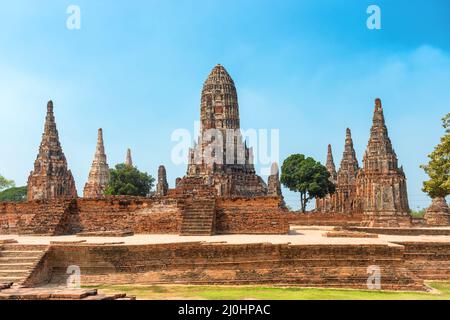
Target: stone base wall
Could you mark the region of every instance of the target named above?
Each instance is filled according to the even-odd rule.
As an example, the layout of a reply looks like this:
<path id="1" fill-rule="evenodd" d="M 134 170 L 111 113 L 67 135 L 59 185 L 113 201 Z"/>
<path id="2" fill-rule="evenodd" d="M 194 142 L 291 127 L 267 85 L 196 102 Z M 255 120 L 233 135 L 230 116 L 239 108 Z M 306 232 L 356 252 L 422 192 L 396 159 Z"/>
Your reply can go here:
<path id="1" fill-rule="evenodd" d="M 389 228 L 406 227 L 410 227 L 412 223 L 412 218 L 407 212 L 385 211 L 376 211 L 372 212 L 364 212 L 364 218 L 360 226 L 369 227 L 384 227 Z"/>
<path id="2" fill-rule="evenodd" d="M 71 225 L 67 220 L 75 200 L 39 200 L 22 203 L 0 203 L 0 234 L 37 234 L 58 235 L 71 233 Z"/>
<path id="3" fill-rule="evenodd" d="M 218 198 L 216 201 L 216 233 L 231 234 L 287 234 L 289 231 L 289 224 L 286 215 L 287 211 L 282 207 L 283 200 L 279 197 L 259 197 L 257 198 Z"/>
<path id="4" fill-rule="evenodd" d="M 53 245 L 49 253 L 47 266 L 52 274 L 51 283 L 65 283 L 67 278 L 66 270 L 69 265 L 76 265 L 80 267 L 82 285 L 114 284 L 208 284 L 235 285 L 254 284 L 285 285 L 292 285 L 318 287 L 341 287 L 367 289 L 368 267 L 375 265 L 380 266 L 382 279 L 380 288 L 398 290 L 402 289 L 415 290 L 424 290 L 423 283 L 406 269 L 403 260 L 403 247 L 394 245 L 296 245 L 263 243 L 257 244 L 241 244 L 175 243 L 173 244 L 143 245 Z"/>
<path id="5" fill-rule="evenodd" d="M 106 231 L 129 230 L 135 233 L 150 233 L 177 234 L 180 229 L 182 207 L 181 209 L 182 200 L 171 198 L 150 198 L 113 197 L 104 199 L 78 199 L 77 204 L 77 211 L 75 216 L 78 220 L 73 223 L 74 227 L 83 232 Z"/>
<path id="6" fill-rule="evenodd" d="M 450 242 L 435 243 L 413 242 L 401 242 L 400 244 L 405 247 L 405 251 L 404 258 L 408 269 L 420 278 L 426 280 L 450 280 Z"/>
<path id="7" fill-rule="evenodd" d="M 135 233 L 178 233 L 181 223 L 182 199 L 172 198 L 151 198 L 117 197 L 109 197 L 102 199 L 85 199 L 81 198 L 67 201 L 35 201 L 24 203 L 0 203 L 0 234 L 71 234 L 79 232 L 106 231 L 129 230 Z M 53 228 L 59 232 L 37 232 L 42 229 L 50 229 L 52 223 L 54 224 Z"/>
<path id="8" fill-rule="evenodd" d="M 11 203 L 0 203 L 0 234 L 45 234 L 49 235 L 72 234 L 83 232 L 93 232 L 126 230 L 138 234 L 180 234 L 183 216 L 188 198 L 195 202 L 195 198 L 201 203 L 208 203 L 199 198 L 183 195 L 172 195 L 164 197 L 141 198 L 137 197 L 109 197 L 98 199 L 87 199 L 83 198 L 61 201 L 35 201 L 17 204 Z M 289 225 L 285 216 L 285 210 L 281 208 L 282 199 L 278 197 L 261 197 L 252 199 L 240 198 L 217 198 L 215 208 L 216 221 L 214 233 L 223 234 L 287 234 L 289 230 Z"/>
<path id="9" fill-rule="evenodd" d="M 291 212 L 287 214 L 287 217 L 290 225 L 311 226 L 313 225 L 318 226 L 358 226 L 362 223 L 363 215 L 361 214 L 353 214 L 331 213 L 325 213 L 311 212 L 305 213 L 297 212 L 293 213 Z"/>

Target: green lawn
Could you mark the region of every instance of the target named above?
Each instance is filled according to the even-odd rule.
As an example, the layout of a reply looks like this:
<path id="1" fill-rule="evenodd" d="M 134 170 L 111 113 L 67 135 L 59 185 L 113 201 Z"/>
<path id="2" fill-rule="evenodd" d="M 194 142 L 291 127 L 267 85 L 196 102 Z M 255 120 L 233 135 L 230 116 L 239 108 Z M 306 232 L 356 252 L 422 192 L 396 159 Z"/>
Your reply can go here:
<path id="1" fill-rule="evenodd" d="M 431 282 L 427 284 L 436 290 L 432 292 L 403 292 L 333 289 L 304 288 L 292 287 L 285 288 L 273 287 L 251 286 L 201 286 L 179 285 L 127 285 L 95 286 L 101 291 L 107 293 L 121 292 L 136 296 L 139 299 L 157 299 L 161 300 L 170 299 L 199 299 L 210 300 L 219 299 L 242 300 L 248 299 L 315 300 L 377 300 L 381 299 L 394 300 L 450 300 L 450 282 Z"/>

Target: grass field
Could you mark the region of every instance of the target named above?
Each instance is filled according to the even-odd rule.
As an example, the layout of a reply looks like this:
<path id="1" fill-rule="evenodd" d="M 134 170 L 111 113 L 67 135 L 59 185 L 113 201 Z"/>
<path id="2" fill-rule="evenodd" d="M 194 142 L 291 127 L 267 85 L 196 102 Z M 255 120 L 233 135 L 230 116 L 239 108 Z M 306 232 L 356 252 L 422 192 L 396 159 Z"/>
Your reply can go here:
<path id="1" fill-rule="evenodd" d="M 208 300 L 224 299 L 235 300 L 258 299 L 264 300 L 268 299 L 279 300 L 450 300 L 450 282 L 429 282 L 428 285 L 434 289 L 432 292 L 403 292 L 333 289 L 304 288 L 290 287 L 285 288 L 275 287 L 251 286 L 200 286 L 178 285 L 126 285 L 96 286 L 100 291 L 108 293 L 121 292 L 136 296 L 139 299 L 156 300 L 179 299 Z"/>

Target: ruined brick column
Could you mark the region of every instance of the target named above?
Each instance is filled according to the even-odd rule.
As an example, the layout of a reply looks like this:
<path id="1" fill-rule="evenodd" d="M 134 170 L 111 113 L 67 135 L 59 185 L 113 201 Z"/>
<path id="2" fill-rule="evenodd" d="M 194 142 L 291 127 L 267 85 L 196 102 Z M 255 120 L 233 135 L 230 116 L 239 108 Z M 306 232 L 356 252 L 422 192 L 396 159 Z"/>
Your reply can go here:
<path id="1" fill-rule="evenodd" d="M 406 182 L 406 178 L 402 167 L 398 168 L 398 161 L 390 140 L 388 136 L 388 132 L 385 122 L 381 100 L 376 98 L 373 119 L 373 123 L 367 148 L 363 158 L 363 168 L 359 172 L 357 176 L 357 196 L 361 206 L 364 216 L 363 225 L 371 227 L 390 227 L 409 226 L 411 221 L 409 211 Z"/>
<path id="2" fill-rule="evenodd" d="M 271 167 L 271 174 L 268 178 L 268 195 L 273 196 L 282 196 L 281 186 L 279 174 L 279 170 L 278 163 L 274 162 Z"/>
<path id="3" fill-rule="evenodd" d="M 437 197 L 432 200 L 432 204 L 430 206 L 426 211 L 424 218 L 428 226 L 450 226 L 450 210 L 445 198 L 441 197 Z"/>
<path id="4" fill-rule="evenodd" d="M 347 127 L 346 132 L 345 146 L 340 166 L 337 174 L 336 197 L 336 212 L 343 213 L 353 213 L 358 211 L 356 196 L 356 179 L 359 169 L 359 165 L 356 156 L 351 135 L 351 130 Z"/>
<path id="5" fill-rule="evenodd" d="M 328 146 L 327 155 L 327 159 L 326 166 L 331 176 L 331 180 L 334 182 L 335 182 L 337 178 L 337 174 L 336 170 L 333 156 L 332 151 L 332 147 L 330 143 Z"/>
<path id="6" fill-rule="evenodd" d="M 133 163 L 131 153 L 131 149 L 129 148 L 128 147 L 125 161 L 125 165 L 131 167 L 133 166 Z"/>
<path id="7" fill-rule="evenodd" d="M 316 198 L 316 212 L 329 213 L 335 212 L 335 208 L 336 198 L 335 194 L 329 195 L 323 198 Z M 327 169 L 330 174 L 330 181 L 334 184 L 336 184 L 337 174 L 335 165 L 332 152 L 332 147 L 330 143 L 328 146 L 326 166 Z"/>
<path id="8" fill-rule="evenodd" d="M 102 197 L 107 186 L 109 182 L 109 167 L 107 163 L 107 158 L 105 153 L 102 130 L 101 127 L 98 131 L 98 136 L 96 150 L 94 158 L 89 175 L 88 180 L 84 188 L 84 198 L 97 198 Z"/>
<path id="9" fill-rule="evenodd" d="M 34 164 L 34 169 L 30 174 L 28 180 L 28 200 L 52 199 L 65 198 L 76 198 L 77 194 L 74 180 L 71 172 L 68 168 L 66 159 L 61 147 L 55 121 L 53 110 L 53 102 L 49 101 L 47 105 L 47 113 L 45 123 L 44 131 L 38 154 Z"/>
<path id="10" fill-rule="evenodd" d="M 158 180 L 156 188 L 156 195 L 161 196 L 166 196 L 168 192 L 168 184 L 166 174 L 166 170 L 164 166 L 162 165 L 160 165 L 158 171 Z"/>

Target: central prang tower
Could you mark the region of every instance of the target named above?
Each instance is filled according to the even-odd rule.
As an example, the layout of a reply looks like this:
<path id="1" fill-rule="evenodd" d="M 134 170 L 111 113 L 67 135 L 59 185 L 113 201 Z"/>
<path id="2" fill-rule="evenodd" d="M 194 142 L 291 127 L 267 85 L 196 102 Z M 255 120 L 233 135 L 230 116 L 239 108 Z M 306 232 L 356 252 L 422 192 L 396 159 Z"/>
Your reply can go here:
<path id="1" fill-rule="evenodd" d="M 255 172 L 253 161 L 252 149 L 247 147 L 240 132 L 239 108 L 236 88 L 234 82 L 224 67 L 219 64 L 213 68 L 204 84 L 201 97 L 200 120 L 200 133 L 198 141 L 190 151 L 187 172 L 187 176 L 182 179 L 179 185 L 187 187 L 195 180 L 202 180 L 202 184 L 212 187 L 216 190 L 217 195 L 226 197 L 239 196 L 247 197 L 267 195 L 267 185 Z"/>

